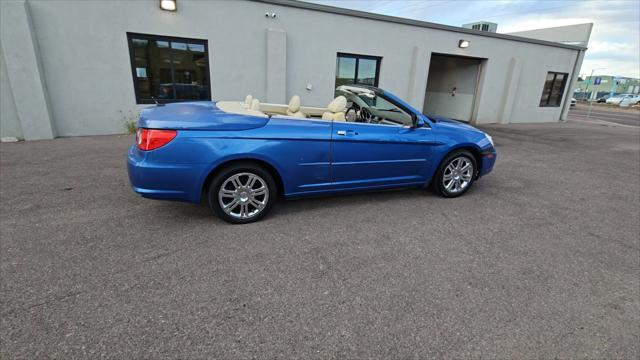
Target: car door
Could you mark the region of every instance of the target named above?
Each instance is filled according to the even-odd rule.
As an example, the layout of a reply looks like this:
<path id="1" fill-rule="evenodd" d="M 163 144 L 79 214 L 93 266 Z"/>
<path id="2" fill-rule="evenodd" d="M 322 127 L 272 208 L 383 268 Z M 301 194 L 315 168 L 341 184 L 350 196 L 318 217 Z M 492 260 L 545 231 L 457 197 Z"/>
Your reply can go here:
<path id="1" fill-rule="evenodd" d="M 324 191 L 331 187 L 330 164 L 331 136 L 331 122 L 325 120 L 309 119 L 302 119 L 279 115 L 275 115 L 270 118 L 269 125 L 248 134 L 253 138 L 260 138 L 265 140 L 259 144 L 260 149 L 253 151 L 246 151 L 268 154 L 272 162 L 278 165 L 278 169 L 283 180 L 286 195 L 294 196 L 311 192 Z"/>
<path id="2" fill-rule="evenodd" d="M 332 158 L 331 167 L 333 183 L 335 188 L 360 188 L 415 184 L 424 183 L 432 151 L 432 146 L 436 143 L 431 128 L 427 126 L 413 128 L 406 126 L 334 121 L 332 129 Z"/>

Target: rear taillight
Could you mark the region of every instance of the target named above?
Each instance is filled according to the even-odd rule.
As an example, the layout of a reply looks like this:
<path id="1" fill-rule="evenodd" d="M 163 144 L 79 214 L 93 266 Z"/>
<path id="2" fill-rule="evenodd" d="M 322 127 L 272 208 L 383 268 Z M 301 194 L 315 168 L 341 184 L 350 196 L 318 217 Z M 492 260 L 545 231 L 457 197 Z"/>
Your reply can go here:
<path id="1" fill-rule="evenodd" d="M 162 130 L 139 128 L 137 130 L 136 137 L 137 147 L 141 150 L 146 151 L 156 149 L 165 145 L 175 138 L 177 134 L 177 130 Z"/>

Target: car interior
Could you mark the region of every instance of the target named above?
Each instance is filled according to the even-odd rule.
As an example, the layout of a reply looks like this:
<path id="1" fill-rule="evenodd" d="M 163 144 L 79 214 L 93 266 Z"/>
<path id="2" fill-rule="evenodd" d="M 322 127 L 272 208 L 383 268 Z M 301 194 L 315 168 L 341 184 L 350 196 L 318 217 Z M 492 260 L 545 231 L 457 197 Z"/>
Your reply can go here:
<path id="1" fill-rule="evenodd" d="M 288 117 L 298 119 L 317 119 L 398 126 L 413 126 L 413 118 L 411 114 L 404 110 L 382 95 L 370 89 L 362 87 L 343 85 L 336 89 L 336 97 L 324 108 L 318 107 L 302 106 L 301 99 L 298 95 L 292 96 L 288 104 L 262 103 L 248 94 L 243 102 L 233 101 L 223 101 L 217 102 L 217 107 L 226 112 L 245 115 L 268 117 L 275 116 Z"/>
<path id="2" fill-rule="evenodd" d="M 367 88 L 344 85 L 337 88 L 336 93 L 346 98 L 347 102 L 345 115 L 346 121 L 384 125 L 409 126 L 413 126 L 413 116 L 392 102 L 392 100 L 386 98 L 381 94 Z"/>

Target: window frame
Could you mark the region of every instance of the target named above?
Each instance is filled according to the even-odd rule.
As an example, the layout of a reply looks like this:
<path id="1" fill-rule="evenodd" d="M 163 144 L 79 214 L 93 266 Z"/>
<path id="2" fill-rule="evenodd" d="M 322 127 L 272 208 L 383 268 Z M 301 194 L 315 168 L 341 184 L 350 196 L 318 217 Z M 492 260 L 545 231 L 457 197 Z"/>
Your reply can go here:
<path id="1" fill-rule="evenodd" d="M 371 60 L 376 60 L 376 69 L 374 81 L 374 87 L 378 87 L 379 81 L 380 69 L 381 65 L 382 57 L 378 56 L 347 53 L 338 52 L 336 55 L 336 66 L 334 83 L 334 87 L 336 87 L 335 82 L 338 78 L 338 58 L 350 58 L 355 59 L 354 83 L 345 85 L 363 85 L 370 86 L 372 85 L 362 83 L 358 83 L 358 75 L 359 65 L 360 59 Z"/>
<path id="2" fill-rule="evenodd" d="M 129 49 L 129 53 L 134 91 L 136 100 L 136 104 L 142 104 L 171 103 L 197 101 L 211 101 L 212 97 L 212 85 L 210 68 L 208 40 L 202 39 L 189 38 L 161 35 L 127 32 L 127 42 Z M 208 85 L 209 89 L 208 94 L 208 98 L 204 99 L 157 99 L 154 101 L 153 99 L 141 98 L 138 89 L 137 75 L 135 63 L 135 50 L 133 44 L 133 39 L 141 39 L 151 41 L 161 41 L 187 43 L 191 43 L 205 46 L 204 47 L 204 52 L 207 59 L 206 64 L 206 72 L 208 80 Z M 171 65 L 171 73 L 172 79 L 175 79 L 175 72 L 172 53 L 170 51 Z"/>
<path id="3" fill-rule="evenodd" d="M 539 107 L 560 107 L 564 101 L 565 94 L 565 90 L 568 78 L 568 73 L 553 71 L 548 71 L 546 74 L 541 96 L 539 103 Z M 559 102 L 556 104 L 550 104 L 551 99 L 553 94 L 553 87 L 556 82 L 558 75 L 563 75 L 562 83 L 560 87 L 561 91 L 559 95 Z M 545 95 L 546 81 L 547 77 L 551 74 L 555 75 L 551 83 L 549 93 L 544 104 L 543 105 L 543 100 Z"/>

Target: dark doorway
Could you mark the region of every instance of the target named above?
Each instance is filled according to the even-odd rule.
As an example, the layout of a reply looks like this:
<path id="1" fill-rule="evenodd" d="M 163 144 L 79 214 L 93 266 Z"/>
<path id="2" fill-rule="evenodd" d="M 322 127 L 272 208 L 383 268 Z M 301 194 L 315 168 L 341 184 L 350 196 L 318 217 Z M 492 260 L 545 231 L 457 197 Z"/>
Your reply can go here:
<path id="1" fill-rule="evenodd" d="M 464 121 L 471 121 L 472 119 L 481 68 L 482 59 L 438 54 L 433 54 L 431 58 L 424 104 L 423 113 L 438 115 Z"/>

